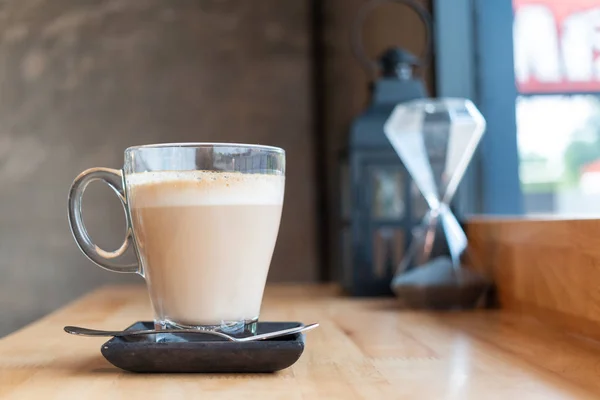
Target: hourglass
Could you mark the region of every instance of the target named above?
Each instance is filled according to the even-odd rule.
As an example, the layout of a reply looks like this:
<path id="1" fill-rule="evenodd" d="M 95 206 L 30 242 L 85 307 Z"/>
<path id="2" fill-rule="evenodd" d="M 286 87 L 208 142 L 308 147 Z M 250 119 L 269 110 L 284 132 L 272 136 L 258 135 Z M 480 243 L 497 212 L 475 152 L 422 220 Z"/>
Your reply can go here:
<path id="1" fill-rule="evenodd" d="M 467 246 L 466 235 L 451 210 L 450 203 L 464 174 L 485 129 L 485 120 L 472 102 L 465 99 L 444 98 L 446 99 L 420 99 L 400 104 L 394 110 L 384 126 L 384 132 L 424 197 L 429 208 L 420 226 L 414 230 L 409 249 L 396 271 L 396 277 L 401 276 L 411 267 L 415 268 L 430 262 L 434 241 L 443 239 L 447 245 L 451 268 L 431 272 L 428 277 L 420 276 L 426 281 L 440 283 L 440 274 L 454 273 L 454 278 L 460 280 L 462 275 L 460 258 Z M 441 233 L 444 238 L 435 238 Z"/>

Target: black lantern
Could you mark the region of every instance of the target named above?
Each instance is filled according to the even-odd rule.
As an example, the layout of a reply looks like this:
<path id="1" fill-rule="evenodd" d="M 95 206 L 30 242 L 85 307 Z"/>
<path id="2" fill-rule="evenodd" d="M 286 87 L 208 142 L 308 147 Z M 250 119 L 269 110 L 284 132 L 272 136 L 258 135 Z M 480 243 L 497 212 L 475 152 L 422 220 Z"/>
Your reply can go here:
<path id="1" fill-rule="evenodd" d="M 356 56 L 375 77 L 371 85 L 371 100 L 366 110 L 354 120 L 351 126 L 347 148 L 341 162 L 341 252 L 340 256 L 342 285 L 350 294 L 358 296 L 391 295 L 390 281 L 408 246 L 412 228 L 419 224 L 427 210 L 425 202 L 384 133 L 383 127 L 397 104 L 427 96 L 423 80 L 415 73 L 418 67 L 425 65 L 430 57 L 431 41 L 431 25 L 429 13 L 416 3 L 406 0 L 395 0 L 407 5 L 417 13 L 425 25 L 428 35 L 425 55 L 419 59 L 404 49 L 392 48 L 384 52 L 376 63 L 364 56 L 360 31 L 366 15 L 383 1 L 376 0 L 366 4 L 359 12 L 353 31 L 353 43 Z"/>

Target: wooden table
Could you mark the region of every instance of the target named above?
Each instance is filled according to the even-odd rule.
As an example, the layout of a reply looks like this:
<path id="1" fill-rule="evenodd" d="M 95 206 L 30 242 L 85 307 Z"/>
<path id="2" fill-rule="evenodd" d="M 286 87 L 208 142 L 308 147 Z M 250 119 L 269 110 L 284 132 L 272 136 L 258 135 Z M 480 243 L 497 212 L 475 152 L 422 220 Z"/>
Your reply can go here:
<path id="1" fill-rule="evenodd" d="M 63 326 L 69 324 L 101 328 L 123 328 L 135 320 L 152 318 L 144 287 L 112 286 L 98 290 L 13 334 L 0 340 L 0 398 L 5 399 L 114 399 L 193 398 L 216 399 L 355 399 L 545 399 L 600 398 L 600 344 L 555 331 L 526 318 L 499 311 L 460 313 L 420 313 L 399 310 L 392 299 L 356 299 L 340 297 L 333 286 L 276 286 L 268 288 L 261 317 L 266 320 L 296 320 L 321 323 L 321 327 L 307 334 L 307 347 L 300 361 L 290 368 L 275 374 L 257 375 L 167 375 L 133 374 L 120 371 L 104 360 L 98 349 L 105 339 L 71 337 L 62 331 Z"/>

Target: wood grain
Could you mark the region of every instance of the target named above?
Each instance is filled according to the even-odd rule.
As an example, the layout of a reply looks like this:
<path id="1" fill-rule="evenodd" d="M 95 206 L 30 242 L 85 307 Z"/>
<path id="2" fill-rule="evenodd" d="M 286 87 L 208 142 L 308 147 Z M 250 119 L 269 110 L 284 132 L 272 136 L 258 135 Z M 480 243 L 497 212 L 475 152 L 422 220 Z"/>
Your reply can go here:
<path id="1" fill-rule="evenodd" d="M 600 220 L 528 219 L 511 220 L 495 219 L 477 219 L 469 222 L 467 227 L 473 266 L 489 274 L 497 285 L 499 302 L 502 308 L 532 315 L 543 320 L 582 335 L 600 339 L 600 248 L 597 241 L 600 236 Z"/>
<path id="2" fill-rule="evenodd" d="M 600 382 L 597 378 L 600 349 L 597 344 L 582 340 L 548 328 L 536 321 L 504 312 L 452 313 L 441 314 L 400 311 L 392 299 L 355 299 L 342 297 L 334 286 L 272 286 L 268 288 L 261 317 L 266 320 L 282 320 L 319 321 L 321 326 L 307 335 L 307 348 L 300 361 L 290 368 L 279 373 L 266 375 L 149 375 L 125 373 L 113 367 L 101 357 L 99 348 L 104 339 L 70 337 L 61 330 L 67 324 L 104 328 L 121 328 L 138 319 L 152 318 L 144 287 L 112 286 L 101 289 L 17 332 L 0 340 L 0 399 L 57 398 L 185 398 L 308 399 L 498 399 L 515 398 L 538 399 L 596 399 L 600 393 Z"/>

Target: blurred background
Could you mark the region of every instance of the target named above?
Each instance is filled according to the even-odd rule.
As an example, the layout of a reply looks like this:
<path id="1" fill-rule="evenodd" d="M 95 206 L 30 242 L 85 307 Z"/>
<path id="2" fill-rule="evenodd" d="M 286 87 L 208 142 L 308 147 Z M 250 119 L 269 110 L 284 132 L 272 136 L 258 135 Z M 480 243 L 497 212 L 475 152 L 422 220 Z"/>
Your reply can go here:
<path id="1" fill-rule="evenodd" d="M 337 212 L 337 169 L 340 151 L 346 146 L 350 123 L 368 105 L 370 77 L 353 56 L 349 39 L 353 21 L 364 0 L 170 0 L 2 0 L 0 10 L 0 337 L 98 286 L 113 282 L 143 282 L 140 277 L 112 274 L 94 266 L 79 251 L 72 238 L 66 218 L 66 198 L 72 179 L 84 169 L 99 166 L 121 168 L 125 147 L 158 142 L 222 141 L 269 144 L 286 148 L 288 160 L 286 196 L 282 226 L 269 277 L 271 281 L 318 281 L 335 279 L 335 227 L 330 216 Z M 488 133 L 457 197 L 458 214 L 544 214 L 591 217 L 600 214 L 600 35 L 600 6 L 596 0 L 423 0 L 419 2 L 433 14 L 435 53 L 423 76 L 429 95 L 471 97 L 488 120 Z M 412 12 L 405 7 L 386 3 L 369 14 L 362 29 L 366 51 L 373 57 L 395 44 L 419 55 L 425 41 L 425 29 Z M 123 241 L 124 221 L 120 204 L 107 187 L 95 183 L 84 198 L 84 215 L 93 239 L 104 248 L 115 248 Z"/>

